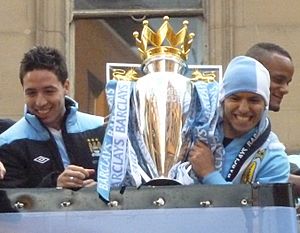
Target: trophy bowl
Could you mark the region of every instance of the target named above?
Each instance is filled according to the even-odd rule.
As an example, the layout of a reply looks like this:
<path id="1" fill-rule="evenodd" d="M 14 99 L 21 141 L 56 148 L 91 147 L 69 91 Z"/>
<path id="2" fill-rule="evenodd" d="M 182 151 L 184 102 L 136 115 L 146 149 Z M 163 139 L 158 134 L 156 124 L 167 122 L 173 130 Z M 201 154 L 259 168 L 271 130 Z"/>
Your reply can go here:
<path id="1" fill-rule="evenodd" d="M 182 60 L 175 57 L 165 56 L 159 55 L 148 60 L 144 67 L 149 73 L 139 79 L 136 83 L 136 93 L 138 101 L 138 112 L 137 116 L 139 124 L 139 128 L 145 143 L 146 148 L 150 155 L 157 171 L 155 175 L 149 175 L 150 181 L 146 180 L 146 185 L 175 185 L 182 184 L 178 181 L 173 179 L 172 174 L 170 177 L 170 171 L 174 165 L 181 161 L 181 155 L 182 139 L 181 134 L 189 104 L 191 98 L 192 86 L 190 79 L 180 74 L 184 69 L 185 66 Z"/>

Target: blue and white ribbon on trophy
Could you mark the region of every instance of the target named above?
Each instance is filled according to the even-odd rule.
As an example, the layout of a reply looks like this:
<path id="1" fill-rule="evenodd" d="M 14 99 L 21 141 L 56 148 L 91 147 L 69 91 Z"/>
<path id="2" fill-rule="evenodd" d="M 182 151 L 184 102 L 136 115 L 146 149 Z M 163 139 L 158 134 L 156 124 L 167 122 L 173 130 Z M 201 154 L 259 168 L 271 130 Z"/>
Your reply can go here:
<path id="1" fill-rule="evenodd" d="M 130 111 L 129 105 L 132 92 L 132 87 L 133 83 L 128 81 L 119 81 L 111 80 L 106 87 L 107 99 L 111 112 L 105 135 L 98 164 L 98 168 L 97 191 L 104 200 L 109 200 L 110 190 L 113 187 L 120 187 L 125 180 L 126 173 L 129 165 L 129 170 L 135 171 L 137 167 L 136 155 L 135 155 L 128 138 L 128 126 Z M 133 178 L 137 186 L 141 184 L 141 179 L 138 175 L 134 175 Z M 130 159 L 131 163 L 128 163 Z"/>
<path id="2" fill-rule="evenodd" d="M 220 170 L 222 166 L 223 149 L 220 131 L 217 125 L 219 118 L 218 106 L 219 106 L 218 100 L 219 92 L 219 83 L 215 81 L 206 83 L 202 81 L 199 81 L 194 84 L 198 94 L 197 96 L 198 100 L 195 105 L 198 105 L 199 110 L 200 114 L 196 114 L 193 130 L 193 141 L 201 141 L 205 143 L 210 146 L 210 148 L 214 155 L 216 169 Z"/>
<path id="3" fill-rule="evenodd" d="M 186 146 L 185 154 L 183 159 L 183 163 L 179 163 L 174 166 L 170 172 L 170 177 L 174 178 L 184 185 L 188 185 L 194 183 L 196 179 L 191 172 L 191 166 L 187 159 L 189 148 L 197 141 L 201 141 L 210 146 L 215 158 L 216 169 L 220 169 L 222 164 L 222 149 L 223 149 L 219 133 L 217 128 L 218 116 L 217 109 L 218 105 L 219 85 L 216 81 L 210 82 L 206 82 L 201 80 L 193 83 L 193 92 L 186 120 L 182 130 L 182 136 L 183 142 Z"/>

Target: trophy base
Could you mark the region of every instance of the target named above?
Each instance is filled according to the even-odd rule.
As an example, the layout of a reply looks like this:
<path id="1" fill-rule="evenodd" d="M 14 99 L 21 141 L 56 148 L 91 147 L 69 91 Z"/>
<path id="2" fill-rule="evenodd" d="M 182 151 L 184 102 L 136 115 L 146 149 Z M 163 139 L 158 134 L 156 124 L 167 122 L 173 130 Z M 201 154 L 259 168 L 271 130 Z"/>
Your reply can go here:
<path id="1" fill-rule="evenodd" d="M 160 186 L 177 185 L 183 185 L 178 181 L 173 179 L 165 178 L 156 178 L 152 179 L 144 184 L 146 186 Z"/>

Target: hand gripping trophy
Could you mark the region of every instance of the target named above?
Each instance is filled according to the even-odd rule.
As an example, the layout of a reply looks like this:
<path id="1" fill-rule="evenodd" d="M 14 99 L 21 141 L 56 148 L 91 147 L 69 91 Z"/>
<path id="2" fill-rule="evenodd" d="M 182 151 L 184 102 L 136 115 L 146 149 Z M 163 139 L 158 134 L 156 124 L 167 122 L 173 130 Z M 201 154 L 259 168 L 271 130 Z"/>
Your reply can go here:
<path id="1" fill-rule="evenodd" d="M 97 192 L 108 201 L 110 188 L 123 186 L 158 185 L 191 184 L 195 181 L 191 173 L 191 166 L 186 160 L 189 148 L 195 140 L 201 140 L 218 149 L 215 134 L 215 128 L 217 119 L 216 113 L 218 86 L 213 72 L 203 74 L 196 70 L 191 77 L 184 76 L 187 67 L 186 63 L 195 33 L 188 33 L 188 21 L 183 21 L 183 28 L 176 34 L 169 22 L 169 18 L 165 15 L 164 22 L 156 33 L 150 27 L 148 21 L 144 20 L 141 35 L 137 32 L 133 33 L 142 61 L 141 69 L 144 75 L 139 78 L 132 68 L 123 76 L 119 70 L 115 70 L 113 76 L 114 78 L 107 83 L 106 90 L 110 114 L 105 136 L 101 151 L 98 168 L 98 175 Z"/>

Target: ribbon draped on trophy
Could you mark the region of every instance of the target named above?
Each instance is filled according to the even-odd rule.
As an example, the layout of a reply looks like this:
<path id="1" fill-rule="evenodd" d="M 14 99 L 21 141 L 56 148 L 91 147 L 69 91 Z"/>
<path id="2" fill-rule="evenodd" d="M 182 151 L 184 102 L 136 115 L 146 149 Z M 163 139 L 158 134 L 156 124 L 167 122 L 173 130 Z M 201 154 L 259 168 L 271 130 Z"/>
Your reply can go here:
<path id="1" fill-rule="evenodd" d="M 110 114 L 99 160 L 98 169 L 97 191 L 102 198 L 109 200 L 110 189 L 124 186 L 159 185 L 181 184 L 186 185 L 195 183 L 195 178 L 191 170 L 191 166 L 187 160 L 188 152 L 191 146 L 195 141 L 200 140 L 210 145 L 215 154 L 216 166 L 222 159 L 218 150 L 218 136 L 216 132 L 217 117 L 218 85 L 213 72 L 203 74 L 199 70 L 194 71 L 192 77 L 184 76 L 188 67 L 186 63 L 195 33 L 188 33 L 188 21 L 183 21 L 183 28 L 176 34 L 169 22 L 169 18 L 165 15 L 164 22 L 156 33 L 151 29 L 147 20 L 143 21 L 143 29 L 140 36 L 138 32 L 133 33 L 139 51 L 143 62 L 141 68 L 143 75 L 139 77 L 133 68 L 125 72 L 118 69 L 113 71 L 113 79 L 107 82 L 106 91 Z"/>

